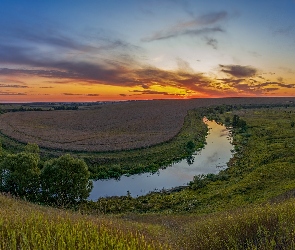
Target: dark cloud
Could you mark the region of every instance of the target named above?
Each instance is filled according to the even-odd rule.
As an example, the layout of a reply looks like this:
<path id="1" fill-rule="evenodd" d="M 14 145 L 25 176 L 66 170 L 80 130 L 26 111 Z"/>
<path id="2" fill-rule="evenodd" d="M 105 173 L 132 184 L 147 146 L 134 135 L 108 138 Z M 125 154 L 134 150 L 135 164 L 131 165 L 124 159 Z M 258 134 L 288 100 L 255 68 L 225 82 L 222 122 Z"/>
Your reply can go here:
<path id="1" fill-rule="evenodd" d="M 119 95 L 124 97 L 128 95 L 125 94 L 119 94 Z"/>
<path id="2" fill-rule="evenodd" d="M 140 85 L 143 87 L 141 88 L 148 89 L 150 88 L 149 85 L 145 84 Z"/>
<path id="3" fill-rule="evenodd" d="M 137 93 L 141 95 L 147 95 L 145 94 L 151 95 L 158 94 L 162 95 L 177 96 L 181 96 L 185 94 L 172 94 L 164 91 L 160 91 L 146 90 L 133 90 L 129 92 L 136 93 Z"/>
<path id="4" fill-rule="evenodd" d="M 19 24 L 18 27 L 2 27 L 5 31 L 6 35 L 9 39 L 11 43 L 0 43 L 0 47 L 5 46 L 9 44 L 18 44 L 20 47 L 27 43 L 27 47 L 35 48 L 39 48 L 41 46 L 45 46 L 49 49 L 54 50 L 62 49 L 63 51 L 70 52 L 91 52 L 89 53 L 107 51 L 116 49 L 131 50 L 139 47 L 134 46 L 120 39 L 114 38 L 109 37 L 104 34 L 95 33 L 88 35 L 88 42 L 80 43 L 81 39 L 77 38 L 82 35 L 75 35 L 70 36 L 63 32 L 62 33 L 55 27 L 47 27 L 46 30 L 42 28 L 37 26 L 29 27 L 23 24 Z"/>
<path id="5" fill-rule="evenodd" d="M 243 77 L 247 78 L 248 77 L 252 77 L 256 75 L 257 71 L 258 70 L 250 66 L 232 65 L 219 65 L 221 69 L 221 71 L 238 78 L 243 78 Z"/>
<path id="6" fill-rule="evenodd" d="M 217 40 L 213 38 L 206 37 L 205 36 L 206 44 L 210 46 L 214 49 L 217 49 L 218 43 L 218 41 Z"/>
<path id="7" fill-rule="evenodd" d="M 51 86 L 47 86 L 49 87 L 45 86 L 40 86 L 42 87 L 38 87 L 40 88 L 49 89 L 54 87 Z"/>
<path id="8" fill-rule="evenodd" d="M 295 84 L 287 84 L 280 82 L 264 82 L 259 84 L 261 85 L 259 86 L 271 86 L 275 85 L 281 88 L 290 88 L 288 89 L 292 88 L 295 88 Z"/>
<path id="9" fill-rule="evenodd" d="M 72 96 L 77 96 L 82 94 L 69 93 L 63 93 L 63 95 Z"/>
<path id="10" fill-rule="evenodd" d="M 244 81 L 246 79 L 238 79 L 228 78 L 225 78 L 221 79 L 216 79 L 220 81 L 221 81 L 226 84 L 228 84 L 232 86 L 240 83 Z"/>
<path id="11" fill-rule="evenodd" d="M 151 42 L 151 41 L 167 39 L 176 37 L 181 36 L 189 35 L 190 36 L 196 36 L 210 34 L 218 32 L 224 32 L 223 28 L 215 25 L 223 20 L 227 18 L 228 13 L 224 11 L 219 12 L 209 13 L 199 17 L 194 18 L 190 21 L 184 22 L 179 23 L 169 28 L 159 31 L 155 32 L 153 35 L 146 37 L 141 40 L 144 42 Z"/>
<path id="12" fill-rule="evenodd" d="M 180 30 L 176 31 L 163 31 L 157 32 L 153 35 L 142 39 L 143 42 L 149 42 L 157 40 L 161 40 L 178 37 L 179 36 L 194 36 L 205 35 L 214 33 L 219 32 L 224 32 L 224 30 L 220 27 L 213 27 L 211 28 L 191 29 Z"/>
<path id="13" fill-rule="evenodd" d="M 99 96 L 99 94 L 87 94 L 87 96 Z"/>
<path id="14" fill-rule="evenodd" d="M 274 88 L 276 87 L 272 88 L 267 88 L 263 89 L 267 92 L 270 92 L 279 90 L 279 88 Z"/>

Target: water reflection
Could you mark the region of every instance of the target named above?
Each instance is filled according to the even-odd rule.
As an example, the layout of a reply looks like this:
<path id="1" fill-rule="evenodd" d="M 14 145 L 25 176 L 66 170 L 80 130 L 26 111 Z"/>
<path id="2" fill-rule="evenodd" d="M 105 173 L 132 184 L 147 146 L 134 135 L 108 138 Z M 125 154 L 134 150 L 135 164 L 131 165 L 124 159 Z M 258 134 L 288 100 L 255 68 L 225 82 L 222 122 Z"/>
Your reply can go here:
<path id="1" fill-rule="evenodd" d="M 127 191 L 134 197 L 147 194 L 152 191 L 156 191 L 173 188 L 179 186 L 187 185 L 188 182 L 192 181 L 195 175 L 213 173 L 217 173 L 228 166 L 226 164 L 232 156 L 233 147 L 231 143 L 231 138 L 228 131 L 224 126 L 220 125 L 213 121 L 203 120 L 209 126 L 209 132 L 206 141 L 207 143 L 204 149 L 181 161 L 171 166 L 161 170 L 154 174 L 148 173 L 129 176 L 123 176 L 118 180 L 112 179 L 95 181 L 93 189 L 89 197 L 90 200 L 96 200 L 101 197 L 127 195 Z"/>

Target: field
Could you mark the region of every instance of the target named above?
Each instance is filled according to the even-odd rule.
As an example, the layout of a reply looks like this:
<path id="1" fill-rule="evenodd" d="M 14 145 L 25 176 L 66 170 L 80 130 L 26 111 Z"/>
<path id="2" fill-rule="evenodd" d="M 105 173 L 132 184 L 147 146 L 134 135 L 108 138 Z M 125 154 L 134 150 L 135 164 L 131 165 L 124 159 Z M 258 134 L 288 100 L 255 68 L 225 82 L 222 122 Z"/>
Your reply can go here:
<path id="1" fill-rule="evenodd" d="M 53 149 L 72 151 L 83 151 L 96 152 L 128 150 L 138 148 L 146 148 L 170 140 L 178 134 L 183 125 L 184 119 L 188 111 L 194 108 L 225 104 L 235 105 L 246 104 L 250 105 L 271 104 L 281 103 L 286 105 L 294 102 L 294 98 L 230 98 L 226 99 L 206 99 L 184 100 L 174 100 L 142 101 L 122 103 L 118 103 L 96 106 L 93 108 L 81 107 L 77 110 L 39 111 L 13 112 L 6 113 L 1 115 L 0 124 L 0 132 L 18 141 L 25 143 L 36 143 L 41 147 Z"/>
<path id="2" fill-rule="evenodd" d="M 142 156 L 144 151 L 153 149 L 145 161 L 151 160 L 162 152 L 165 158 L 168 151 L 188 140 L 190 134 L 196 131 L 201 135 L 207 130 L 194 130 L 201 115 L 205 114 L 224 123 L 229 120 L 233 122 L 235 115 L 245 122 L 232 130 L 236 153 L 225 170 L 216 175 L 211 175 L 195 178 L 189 187 L 177 192 L 152 193 L 148 195 L 136 198 L 127 196 L 100 199 L 96 202 L 85 202 L 78 205 L 75 212 L 54 209 L 31 204 L 0 195 L 0 235 L 1 249 L 32 249 L 37 248 L 58 249 L 95 249 L 99 247 L 105 249 L 295 249 L 295 209 L 294 205 L 295 175 L 295 109 L 291 99 L 260 99 L 236 99 L 214 100 L 210 103 L 203 100 L 201 105 L 196 99 L 182 104 L 184 117 L 183 126 L 171 144 L 162 144 L 145 149 L 117 152 L 105 152 L 103 156 L 114 160 L 121 156 L 134 161 L 136 155 Z M 117 105 L 125 108 L 134 105 L 138 108 L 147 104 L 143 103 L 112 104 L 104 108 L 110 110 Z M 213 107 L 214 102 L 231 105 L 232 110 L 226 110 L 226 106 Z M 192 110 L 198 104 L 207 108 Z M 96 108 L 84 110 L 88 112 L 97 112 Z M 39 114 L 46 114 L 57 111 L 43 111 Z M 113 167 L 111 161 L 104 166 Z M 17 114 L 30 114 L 31 111 Z M 180 143 L 173 142 L 178 139 Z M 74 112 L 82 112 L 82 109 Z M 11 113 L 5 113 L 2 117 Z"/>

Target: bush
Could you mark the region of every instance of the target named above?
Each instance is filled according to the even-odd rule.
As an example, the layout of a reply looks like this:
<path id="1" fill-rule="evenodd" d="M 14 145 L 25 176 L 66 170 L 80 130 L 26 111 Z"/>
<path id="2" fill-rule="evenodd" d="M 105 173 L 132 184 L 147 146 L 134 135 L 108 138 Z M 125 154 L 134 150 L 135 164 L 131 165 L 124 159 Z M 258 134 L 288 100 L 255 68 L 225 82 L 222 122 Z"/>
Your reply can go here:
<path id="1" fill-rule="evenodd" d="M 40 171 L 38 167 L 39 156 L 35 154 L 22 152 L 24 153 L 10 154 L 4 157 L 4 158 L 0 164 L 0 190 L 3 192 L 8 192 L 14 195 L 21 197 L 25 197 L 29 199 L 36 199 L 39 192 L 39 179 Z"/>
<path id="2" fill-rule="evenodd" d="M 84 200 L 88 197 L 90 192 L 92 188 L 92 183 L 89 179 L 90 175 L 86 163 L 82 160 L 73 157 L 67 154 L 58 158 L 47 161 L 44 166 L 41 173 L 41 184 L 43 196 L 44 201 L 64 206 L 78 202 Z"/>

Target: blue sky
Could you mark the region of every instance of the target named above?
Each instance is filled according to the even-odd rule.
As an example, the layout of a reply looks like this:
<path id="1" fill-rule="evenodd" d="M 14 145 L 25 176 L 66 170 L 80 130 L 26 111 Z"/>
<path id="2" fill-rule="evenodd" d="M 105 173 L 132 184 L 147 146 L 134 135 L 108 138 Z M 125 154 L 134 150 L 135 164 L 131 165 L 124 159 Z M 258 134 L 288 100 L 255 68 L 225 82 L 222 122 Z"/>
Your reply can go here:
<path id="1" fill-rule="evenodd" d="M 82 1 L 75 0 L 45 1 L 30 0 L 26 1 L 0 0 L 0 101 L 87 101 L 174 98 L 216 97 L 237 96 L 295 96 L 295 0 L 230 1 L 224 0 L 201 1 L 177 0 L 136 0 Z"/>

